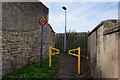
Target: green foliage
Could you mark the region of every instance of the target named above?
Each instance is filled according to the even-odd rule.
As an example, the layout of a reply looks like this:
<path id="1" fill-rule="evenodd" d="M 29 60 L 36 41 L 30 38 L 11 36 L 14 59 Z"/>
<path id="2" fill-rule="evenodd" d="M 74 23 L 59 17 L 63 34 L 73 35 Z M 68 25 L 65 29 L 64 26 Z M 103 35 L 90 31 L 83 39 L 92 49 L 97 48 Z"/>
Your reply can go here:
<path id="1" fill-rule="evenodd" d="M 58 57 L 54 56 L 53 58 L 52 56 L 52 66 L 49 70 L 48 63 L 49 65 L 49 59 L 48 58 L 43 61 L 43 64 L 41 69 L 40 66 L 40 62 L 34 64 L 30 64 L 23 67 L 22 68 L 8 74 L 2 77 L 4 78 L 1 78 L 6 80 L 7 79 L 14 79 L 18 78 L 16 79 L 21 78 L 23 79 L 34 78 L 32 79 L 37 78 L 41 78 L 45 79 L 45 78 L 50 80 L 50 78 L 53 78 L 55 74 L 58 69 L 58 65 L 59 67 L 58 62 Z"/>

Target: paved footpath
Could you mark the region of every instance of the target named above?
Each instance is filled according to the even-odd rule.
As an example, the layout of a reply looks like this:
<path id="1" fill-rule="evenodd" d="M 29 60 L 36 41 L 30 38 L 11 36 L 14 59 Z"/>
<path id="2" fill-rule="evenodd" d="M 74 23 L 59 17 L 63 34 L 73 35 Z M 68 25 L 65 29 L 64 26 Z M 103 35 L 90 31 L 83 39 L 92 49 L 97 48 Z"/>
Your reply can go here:
<path id="1" fill-rule="evenodd" d="M 61 53 L 58 55 L 59 59 L 59 69 L 56 75 L 55 74 L 55 78 L 75 78 L 77 74 L 77 57 L 67 54 Z M 87 65 L 86 61 L 81 60 L 81 74 L 84 75 L 89 75 L 90 73 L 90 72 L 89 69 L 90 71 L 88 64 Z"/>

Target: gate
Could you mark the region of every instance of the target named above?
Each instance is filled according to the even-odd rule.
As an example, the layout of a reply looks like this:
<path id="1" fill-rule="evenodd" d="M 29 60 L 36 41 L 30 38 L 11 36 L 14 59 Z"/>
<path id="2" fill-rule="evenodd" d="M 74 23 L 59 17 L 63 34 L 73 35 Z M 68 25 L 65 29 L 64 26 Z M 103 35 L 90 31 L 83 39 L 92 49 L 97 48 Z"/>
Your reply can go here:
<path id="1" fill-rule="evenodd" d="M 67 52 L 72 49 L 79 47 L 81 48 L 81 56 L 82 56 L 86 57 L 84 56 L 89 57 L 88 50 L 88 33 L 86 32 L 75 33 L 71 32 L 73 33 L 67 33 L 66 37 L 67 35 L 66 48 L 66 52 Z M 64 33 L 57 33 L 55 36 L 55 47 L 61 51 L 63 54 L 64 50 Z"/>

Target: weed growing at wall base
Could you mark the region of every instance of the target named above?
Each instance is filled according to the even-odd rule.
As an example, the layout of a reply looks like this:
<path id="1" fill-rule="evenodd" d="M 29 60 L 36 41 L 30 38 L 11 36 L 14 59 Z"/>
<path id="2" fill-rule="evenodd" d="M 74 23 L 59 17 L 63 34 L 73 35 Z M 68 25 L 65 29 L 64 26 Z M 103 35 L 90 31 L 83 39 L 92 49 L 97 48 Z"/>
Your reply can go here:
<path id="1" fill-rule="evenodd" d="M 55 74 L 58 69 L 58 65 L 59 67 L 58 62 L 58 57 L 54 56 L 52 60 L 52 65 L 51 69 L 49 69 L 48 64 L 48 58 L 43 61 L 43 65 L 41 69 L 40 67 L 40 63 L 39 62 L 34 64 L 27 65 L 23 67 L 22 68 L 8 74 L 2 77 L 4 78 L 1 79 L 6 79 L 4 80 L 9 79 L 20 79 L 18 78 L 23 79 L 34 79 L 38 78 L 39 80 L 39 78 L 44 79 L 44 78 L 49 79 L 53 78 Z"/>

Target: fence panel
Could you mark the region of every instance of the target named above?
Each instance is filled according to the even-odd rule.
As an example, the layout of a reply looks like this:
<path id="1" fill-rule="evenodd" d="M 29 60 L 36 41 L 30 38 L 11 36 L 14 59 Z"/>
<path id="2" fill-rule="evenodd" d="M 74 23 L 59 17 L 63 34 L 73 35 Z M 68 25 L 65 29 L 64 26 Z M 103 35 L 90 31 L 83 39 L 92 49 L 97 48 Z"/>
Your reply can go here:
<path id="1" fill-rule="evenodd" d="M 87 44 L 88 40 L 88 36 L 87 32 L 82 32 L 78 33 L 67 33 L 67 37 L 66 46 L 67 53 L 68 51 L 68 50 L 80 47 L 81 49 L 81 55 L 88 56 L 87 52 L 88 50 L 88 42 Z M 55 36 L 55 47 L 61 51 L 63 54 L 64 50 L 64 33 L 57 33 Z"/>

